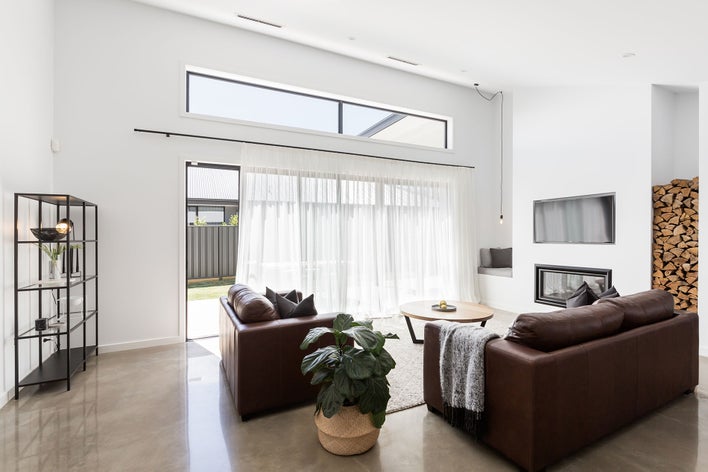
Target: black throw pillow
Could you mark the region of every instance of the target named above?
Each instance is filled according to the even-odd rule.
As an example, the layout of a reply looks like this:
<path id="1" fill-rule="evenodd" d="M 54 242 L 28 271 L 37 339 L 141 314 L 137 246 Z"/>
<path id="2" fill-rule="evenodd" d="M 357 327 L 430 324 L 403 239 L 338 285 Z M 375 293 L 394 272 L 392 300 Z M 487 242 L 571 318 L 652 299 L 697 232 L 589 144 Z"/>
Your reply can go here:
<path id="1" fill-rule="evenodd" d="M 612 298 L 619 297 L 620 295 L 617 291 L 613 285 L 609 289 L 601 293 L 599 296 L 600 299 L 605 298 Z"/>
<path id="2" fill-rule="evenodd" d="M 300 301 L 298 298 L 297 291 L 294 288 L 283 297 L 290 301 L 295 303 L 299 303 Z"/>
<path id="3" fill-rule="evenodd" d="M 584 306 L 593 304 L 597 299 L 598 301 L 598 296 L 594 292 L 588 285 L 587 282 L 583 282 L 583 283 L 566 301 L 566 307 L 569 308 Z"/>
<path id="4" fill-rule="evenodd" d="M 277 303 L 276 292 L 271 289 L 268 287 L 266 287 L 265 297 L 271 302 L 276 309 L 277 312 Z"/>
<path id="5" fill-rule="evenodd" d="M 265 296 L 273 305 L 279 313 L 278 304 L 278 293 L 274 291 L 268 287 L 266 287 L 266 291 Z M 296 304 L 299 302 L 297 293 L 298 292 L 294 289 L 282 296 L 282 297 Z"/>
<path id="6" fill-rule="evenodd" d="M 299 303 L 295 303 L 288 299 L 276 293 L 276 295 L 278 302 L 278 313 L 282 319 L 304 316 L 312 316 L 317 315 L 317 311 L 314 305 L 314 293 L 304 299 Z"/>
<path id="7" fill-rule="evenodd" d="M 497 268 L 512 267 L 512 248 L 490 248 L 491 258 L 491 268 Z"/>

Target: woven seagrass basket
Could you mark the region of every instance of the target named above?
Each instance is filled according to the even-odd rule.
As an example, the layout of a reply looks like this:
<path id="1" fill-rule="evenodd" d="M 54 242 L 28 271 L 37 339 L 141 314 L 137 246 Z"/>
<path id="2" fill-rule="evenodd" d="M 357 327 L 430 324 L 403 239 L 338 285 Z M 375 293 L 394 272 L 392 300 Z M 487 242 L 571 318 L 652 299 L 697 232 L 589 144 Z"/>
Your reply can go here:
<path id="1" fill-rule="evenodd" d="M 318 429 L 319 440 L 324 449 L 333 454 L 345 456 L 360 454 L 366 452 L 374 446 L 381 430 L 373 425 L 370 415 L 361 413 L 357 405 L 342 407 L 341 411 L 331 418 L 327 418 L 319 411 L 315 417 L 315 423 Z"/>

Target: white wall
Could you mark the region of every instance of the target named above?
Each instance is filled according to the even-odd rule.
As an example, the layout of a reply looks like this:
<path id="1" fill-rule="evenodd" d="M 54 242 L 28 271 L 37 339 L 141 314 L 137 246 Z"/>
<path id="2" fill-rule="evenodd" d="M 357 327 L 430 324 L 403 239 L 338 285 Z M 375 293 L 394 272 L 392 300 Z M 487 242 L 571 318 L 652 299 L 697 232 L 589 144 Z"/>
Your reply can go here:
<path id="1" fill-rule="evenodd" d="M 708 254 L 708 238 L 704 235 L 708 235 L 708 218 L 703 211 L 699 216 L 699 255 L 705 255 L 703 264 L 699 261 L 699 276 L 698 280 L 699 292 L 698 307 L 700 327 L 699 340 L 700 352 L 701 356 L 708 356 L 708 318 L 702 308 L 708 306 L 708 262 L 706 262 L 705 254 Z M 700 185 L 708 181 L 708 82 L 704 82 L 699 87 L 698 132 L 699 178 Z M 708 208 L 708 191 L 701 191 L 699 186 L 699 208 Z"/>
<path id="2" fill-rule="evenodd" d="M 676 101 L 674 92 L 663 87 L 655 85 L 651 87 L 652 93 L 652 185 L 663 185 L 668 183 L 674 178 L 674 130 Z"/>
<path id="3" fill-rule="evenodd" d="M 677 90 L 655 85 L 652 89 L 652 181 L 653 185 L 665 185 L 675 178 L 690 179 L 698 175 L 698 93 L 691 90 Z"/>
<path id="4" fill-rule="evenodd" d="M 687 91 L 675 94 L 674 113 L 674 172 L 675 178 L 689 179 L 699 175 L 699 140 L 698 136 L 699 118 L 699 95 L 697 91 Z"/>
<path id="5" fill-rule="evenodd" d="M 478 232 L 478 241 L 479 247 L 510 247 L 512 243 L 513 219 L 513 97 L 512 91 L 504 91 L 504 151 L 503 174 L 503 207 L 504 217 L 503 224 L 499 224 L 500 208 L 500 179 L 501 175 L 500 134 L 500 114 L 501 110 L 499 96 L 493 102 L 494 114 L 492 121 L 492 136 L 493 150 L 489 159 L 478 162 L 478 170 L 488 176 L 485 180 L 478 178 Z M 484 100 L 478 96 L 479 102 Z"/>
<path id="6" fill-rule="evenodd" d="M 514 193 L 514 289 L 515 306 L 518 311 L 540 310 L 547 311 L 553 308 L 533 303 L 534 285 L 534 263 L 606 268 L 613 269 L 613 282 L 620 293 L 633 293 L 650 288 L 651 240 L 651 87 L 647 86 L 522 88 L 514 90 L 514 167 L 513 171 Z M 533 200 L 616 191 L 616 245 L 533 244 Z"/>
<path id="7" fill-rule="evenodd" d="M 0 407 L 8 398 L 3 394 L 14 388 L 14 314 L 13 295 L 14 283 L 13 246 L 14 192 L 50 192 L 51 185 L 53 157 L 49 147 L 53 129 L 53 2 L 45 0 L 27 0 L 19 2 L 7 2 L 0 17 L 0 56 L 4 63 L 0 75 L 0 101 L 2 108 L 0 115 L 0 220 L 2 224 L 2 239 L 0 243 L 0 258 L 2 265 L 0 272 L 0 311 L 2 315 L 0 361 L 2 372 L 0 379 Z M 22 345 L 22 373 L 26 373 L 31 367 L 28 345 Z"/>
<path id="8" fill-rule="evenodd" d="M 414 159 L 479 166 L 477 180 L 487 183 L 493 170 L 482 164 L 492 153 L 491 124 L 494 108 L 476 99 L 473 90 L 374 65 L 300 45 L 134 3 L 122 1 L 65 0 L 56 4 L 56 132 L 64 146 L 55 163 L 55 190 L 69 192 L 100 204 L 100 343 L 112 349 L 183 340 L 180 312 L 185 295 L 181 289 L 184 267 L 181 242 L 185 159 L 238 163 L 237 146 L 215 142 L 135 134 L 132 128 L 148 128 L 323 148 Z M 454 117 L 454 151 L 439 151 L 344 138 L 193 119 L 181 116 L 183 64 L 198 66 L 445 115 Z"/>

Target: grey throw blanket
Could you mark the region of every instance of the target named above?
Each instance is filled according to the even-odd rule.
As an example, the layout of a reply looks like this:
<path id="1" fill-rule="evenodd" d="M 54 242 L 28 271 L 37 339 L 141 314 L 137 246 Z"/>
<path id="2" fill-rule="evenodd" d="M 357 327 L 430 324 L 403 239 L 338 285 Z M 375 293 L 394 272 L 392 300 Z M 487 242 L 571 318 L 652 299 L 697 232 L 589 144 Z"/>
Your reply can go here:
<path id="1" fill-rule="evenodd" d="M 476 438 L 481 434 L 483 422 L 485 384 L 484 379 L 484 354 L 486 343 L 490 340 L 500 336 L 486 328 L 468 324 L 440 321 L 440 361 L 440 376 L 443 402 L 444 406 L 443 416 L 451 424 L 473 434 Z"/>

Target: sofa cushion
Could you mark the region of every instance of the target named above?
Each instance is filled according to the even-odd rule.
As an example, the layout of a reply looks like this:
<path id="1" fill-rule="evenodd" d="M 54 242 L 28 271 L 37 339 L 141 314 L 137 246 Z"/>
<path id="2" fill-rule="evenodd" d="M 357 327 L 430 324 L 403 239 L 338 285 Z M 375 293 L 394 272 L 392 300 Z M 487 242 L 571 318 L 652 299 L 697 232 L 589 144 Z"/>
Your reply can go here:
<path id="1" fill-rule="evenodd" d="M 295 303 L 291 300 L 278 294 L 277 296 L 278 302 L 278 310 L 280 317 L 284 319 L 303 316 L 311 316 L 318 315 L 314 305 L 314 293 L 304 299 L 299 303 Z"/>
<path id="2" fill-rule="evenodd" d="M 512 248 L 490 248 L 491 258 L 491 267 L 495 268 L 506 267 L 512 267 Z"/>
<path id="3" fill-rule="evenodd" d="M 241 284 L 236 284 L 231 286 L 228 291 L 227 298 L 234 311 L 236 307 L 235 298 L 238 293 L 245 290 L 252 290 L 248 286 Z"/>
<path id="4" fill-rule="evenodd" d="M 673 296 L 664 290 L 656 289 L 651 290 L 614 298 L 606 298 L 602 299 L 598 302 L 598 306 L 610 305 L 618 308 L 624 312 L 624 318 L 621 327 L 622 332 L 628 330 L 641 326 L 650 324 L 668 319 L 674 317 L 674 303 Z"/>
<path id="5" fill-rule="evenodd" d="M 236 284 L 229 289 L 228 298 L 238 318 L 244 323 L 250 323 L 280 319 L 272 303 L 264 296 L 254 291 L 248 286 L 241 284 Z"/>
<path id="6" fill-rule="evenodd" d="M 548 313 L 531 313 L 519 315 L 509 330 L 506 339 L 541 351 L 548 352 L 592 340 L 616 334 L 622 325 L 623 313 L 621 309 L 612 305 L 600 304 L 567 309 Z"/>
<path id="7" fill-rule="evenodd" d="M 587 282 L 583 282 L 574 293 L 570 295 L 566 301 L 566 307 L 571 308 L 583 306 L 592 304 L 599 299 L 598 297 L 592 289 L 588 286 Z"/>

